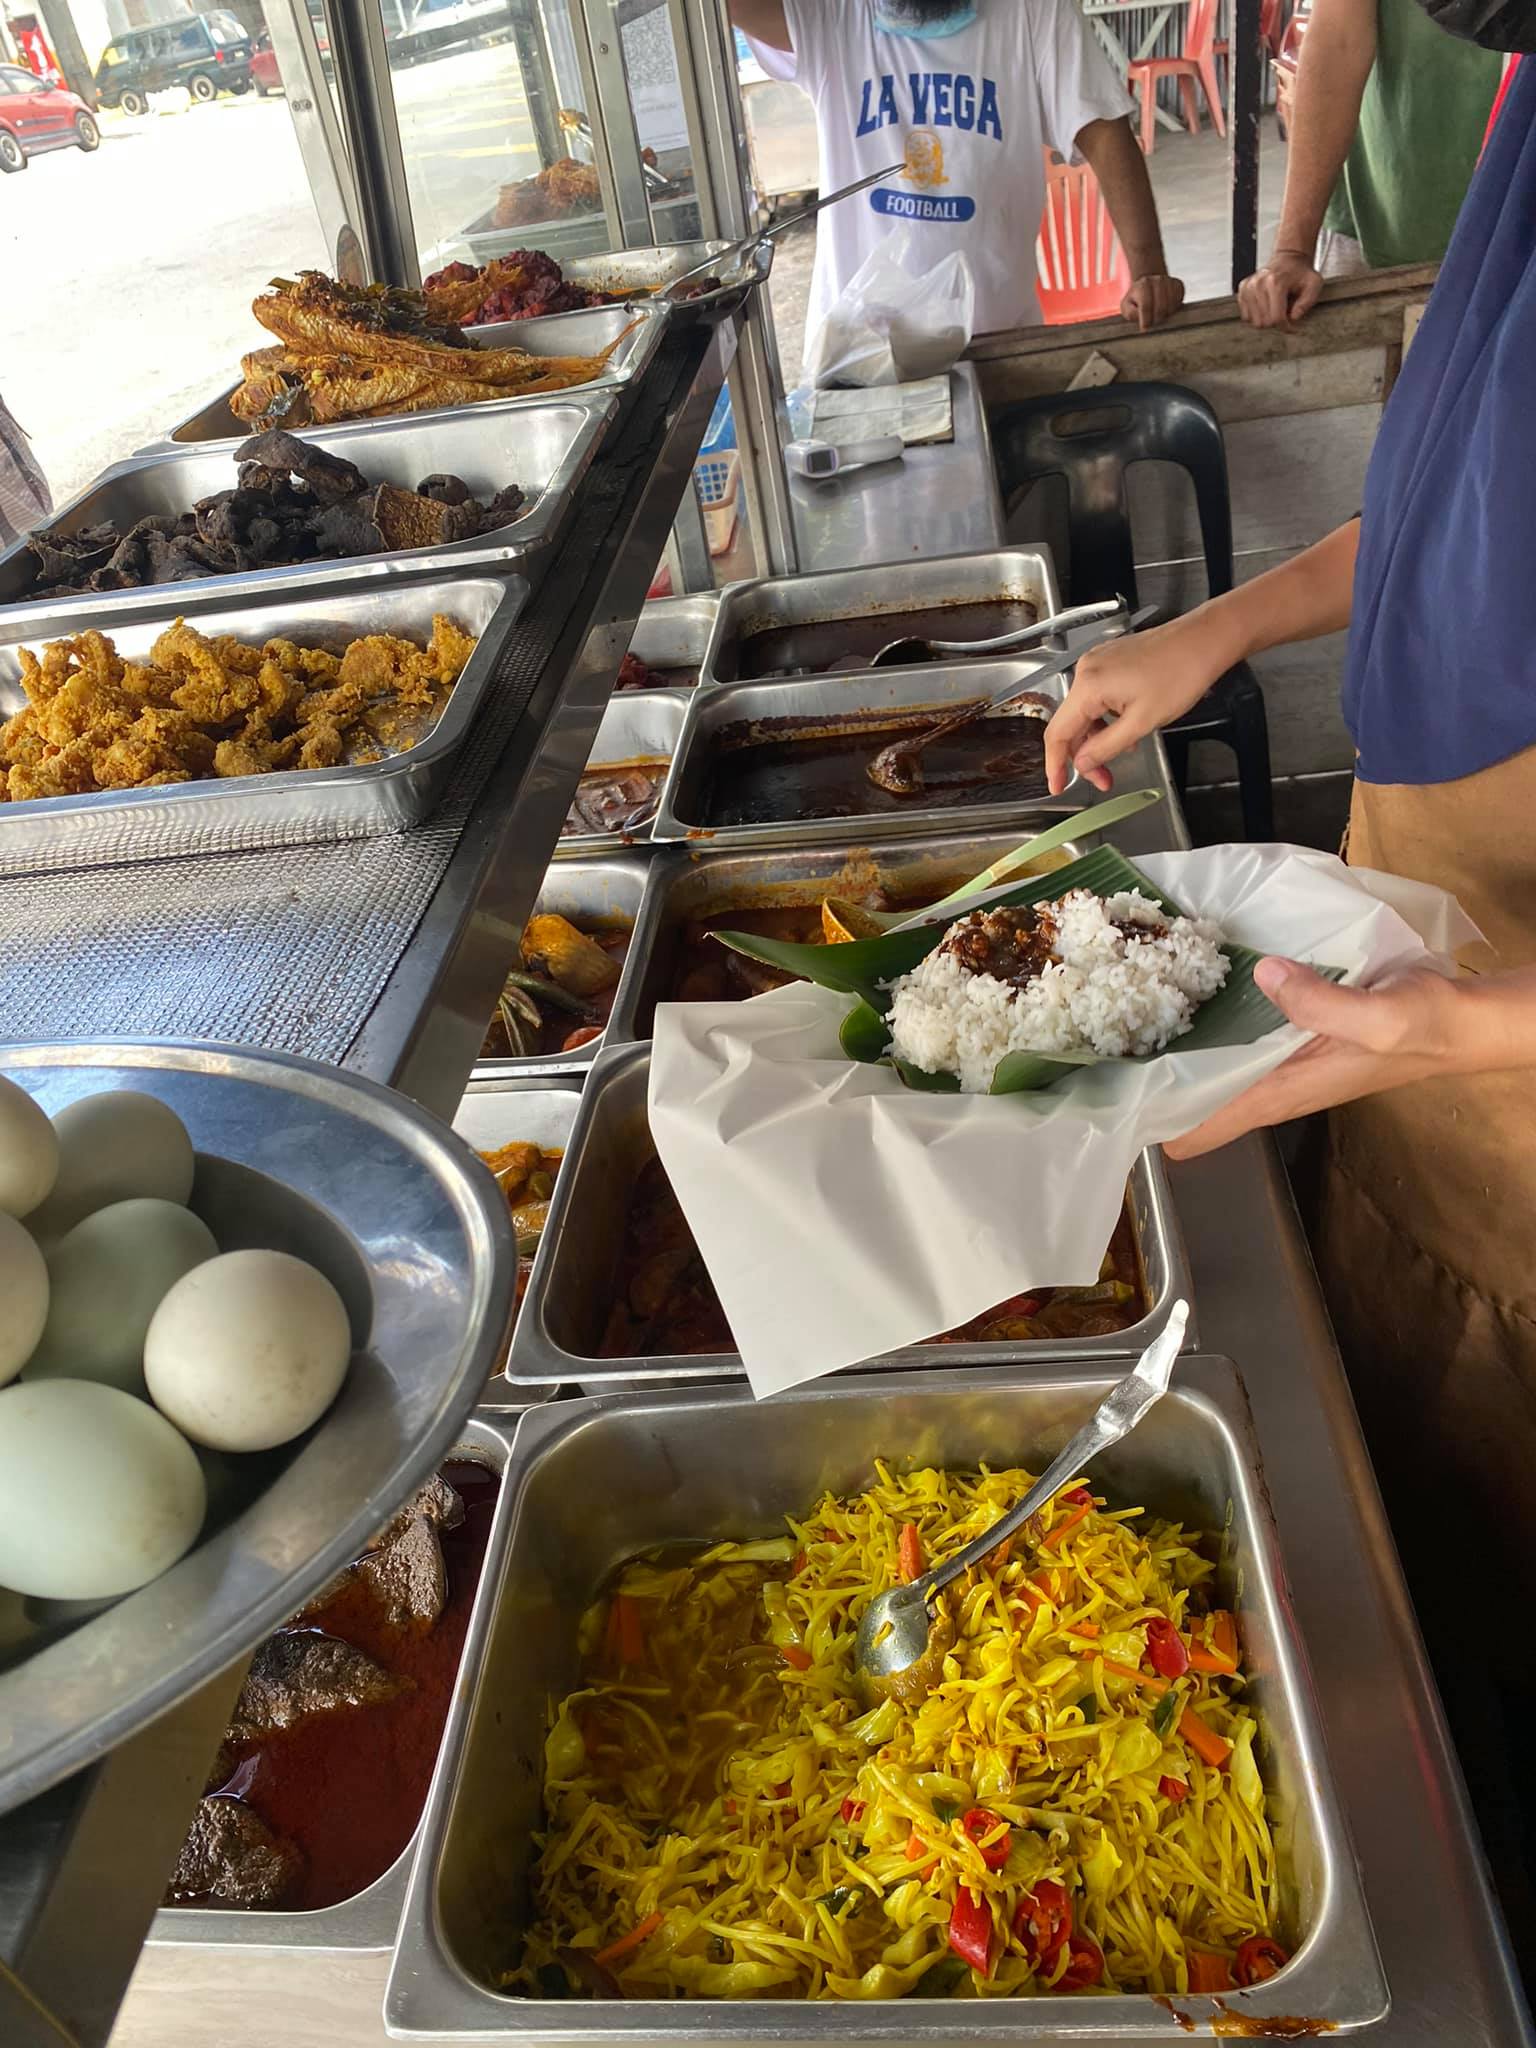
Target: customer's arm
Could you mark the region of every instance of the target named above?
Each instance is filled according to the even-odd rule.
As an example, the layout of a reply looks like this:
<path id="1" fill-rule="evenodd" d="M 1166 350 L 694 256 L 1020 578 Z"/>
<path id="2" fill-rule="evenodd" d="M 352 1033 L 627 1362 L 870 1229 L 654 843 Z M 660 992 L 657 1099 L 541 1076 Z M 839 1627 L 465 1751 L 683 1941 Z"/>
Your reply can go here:
<path id="1" fill-rule="evenodd" d="M 1107 764 L 1146 736 L 1191 708 L 1218 678 L 1237 663 L 1271 647 L 1339 630 L 1350 621 L 1359 520 L 1353 520 L 1292 560 L 1158 628 L 1112 641 L 1082 656 L 1069 693 L 1049 723 L 1045 737 L 1047 777 L 1053 794 L 1064 789 L 1073 767 L 1100 790 L 1113 787 Z"/>
<path id="2" fill-rule="evenodd" d="M 793 47 L 782 0 L 730 0 L 729 11 L 733 24 L 747 35 L 772 48 L 790 52 Z"/>
<path id="3" fill-rule="evenodd" d="M 1121 305 L 1122 314 L 1144 331 L 1176 313 L 1185 298 L 1183 282 L 1168 275 L 1157 211 L 1145 160 L 1127 118 L 1093 120 L 1075 137 L 1075 145 L 1097 179 L 1130 268 L 1132 283 Z"/>
<path id="4" fill-rule="evenodd" d="M 1243 320 L 1257 327 L 1289 326 L 1304 317 L 1318 299 L 1322 281 L 1314 265 L 1315 248 L 1329 201 L 1356 133 L 1364 90 L 1375 60 L 1377 37 L 1377 0 L 1315 0 L 1301 49 L 1288 144 L 1286 180 L 1280 220 L 1271 257 L 1266 265 L 1242 283 L 1238 297 Z"/>
<path id="5" fill-rule="evenodd" d="M 1296 1026 L 1315 1034 L 1286 1062 L 1195 1129 L 1163 1148 L 1172 1158 L 1190 1158 L 1214 1149 L 1244 1134 L 1403 1085 L 1493 1071 L 1529 1070 L 1536 1066 L 1536 968 L 1452 981 L 1425 967 L 1405 971 L 1368 990 L 1340 987 L 1298 962 L 1271 957 L 1256 966 L 1254 980 Z"/>

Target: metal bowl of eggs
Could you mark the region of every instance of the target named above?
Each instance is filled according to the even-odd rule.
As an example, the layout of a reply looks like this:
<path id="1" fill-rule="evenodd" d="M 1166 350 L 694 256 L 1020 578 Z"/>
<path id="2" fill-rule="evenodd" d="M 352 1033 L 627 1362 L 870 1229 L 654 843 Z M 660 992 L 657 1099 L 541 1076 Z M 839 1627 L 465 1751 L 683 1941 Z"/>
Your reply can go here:
<path id="1" fill-rule="evenodd" d="M 0 1813 L 107 1752 L 263 1639 L 357 1552 L 454 1443 L 495 1361 L 510 1315 L 516 1262 L 505 1201 L 471 1150 L 445 1126 L 398 1095 L 341 1071 L 285 1056 L 193 1043 L 0 1045 L 0 1730 Z"/>

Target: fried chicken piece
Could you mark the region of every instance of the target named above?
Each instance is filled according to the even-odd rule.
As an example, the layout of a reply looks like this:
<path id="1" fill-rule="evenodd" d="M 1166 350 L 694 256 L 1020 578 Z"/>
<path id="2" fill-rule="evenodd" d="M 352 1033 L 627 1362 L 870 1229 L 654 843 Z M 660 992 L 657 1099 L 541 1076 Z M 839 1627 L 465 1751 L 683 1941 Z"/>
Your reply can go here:
<path id="1" fill-rule="evenodd" d="M 322 715 L 310 720 L 305 728 L 297 763 L 300 768 L 317 768 L 337 765 L 344 759 L 345 745 L 340 727 L 330 718 Z"/>

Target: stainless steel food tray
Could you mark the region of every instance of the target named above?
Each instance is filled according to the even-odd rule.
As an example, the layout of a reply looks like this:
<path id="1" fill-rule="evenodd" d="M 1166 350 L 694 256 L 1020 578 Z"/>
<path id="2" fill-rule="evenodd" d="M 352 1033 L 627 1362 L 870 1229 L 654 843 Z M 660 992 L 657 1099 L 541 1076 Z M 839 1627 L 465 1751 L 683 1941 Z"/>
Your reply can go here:
<path id="1" fill-rule="evenodd" d="M 587 765 L 588 769 L 631 761 L 648 760 L 674 760 L 692 691 L 654 689 L 620 693 L 612 696 L 603 714 Z M 557 859 L 621 850 L 630 846 L 647 846 L 653 838 L 654 824 L 649 821 L 628 834 L 578 833 L 558 839 L 552 852 Z"/>
<path id="2" fill-rule="evenodd" d="M 494 1363 L 511 1310 L 515 1264 L 509 1215 L 494 1182 L 457 1138 L 408 1100 L 360 1077 L 297 1058 L 205 1044 L 86 1042 L 0 1047 L 0 1069 L 54 1113 L 79 1096 L 125 1086 L 158 1095 L 184 1119 L 200 1155 L 193 1200 L 224 1249 L 260 1244 L 296 1252 L 325 1270 L 349 1305 L 357 1348 L 340 1397 L 308 1436 L 269 1462 L 267 1485 L 168 1572 L 88 1621 L 42 1631 L 22 1660 L 0 1669 L 0 1811 L 8 1810 L 100 1756 L 193 1692 L 268 1635 L 353 1555 L 456 1441 Z"/>
<path id="3" fill-rule="evenodd" d="M 650 1039 L 655 1002 L 665 999 L 670 980 L 676 927 L 685 920 L 709 917 L 728 910 L 802 902 L 832 895 L 857 897 L 883 880 L 896 882 L 902 895 L 931 894 L 933 900 L 957 888 L 1021 842 L 1017 830 L 885 844 L 753 853 L 686 852 L 676 847 L 657 848 L 647 868 L 645 890 L 624 980 L 619 987 L 604 1043 L 617 1044 Z M 1060 851 L 1070 859 L 1087 850 L 1087 843 L 1070 843 Z"/>
<path id="4" fill-rule="evenodd" d="M 617 405 L 612 393 L 548 401 L 514 410 L 463 408 L 457 412 L 304 432 L 302 438 L 356 464 L 370 483 L 387 482 L 410 490 L 431 473 L 455 473 L 482 499 L 515 482 L 527 494 L 524 508 L 511 523 L 477 539 L 361 557 L 316 561 L 110 593 L 87 593 L 30 602 L 73 628 L 104 608 L 152 608 L 173 600 L 184 613 L 214 603 L 267 602 L 277 596 L 404 576 L 455 575 L 479 568 L 526 569 L 557 537 Z M 109 521 L 125 532 L 144 515 L 181 513 L 237 481 L 232 451 L 227 447 L 146 455 L 114 466 L 39 530 L 70 533 Z M 0 552 L 0 606 L 29 602 L 30 559 L 24 538 Z"/>
<path id="5" fill-rule="evenodd" d="M 361 635 L 392 632 L 425 644 L 438 611 L 478 636 L 475 650 L 438 719 L 414 747 L 376 762 L 0 803 L 0 875 L 113 864 L 193 853 L 331 841 L 394 832 L 422 822 L 437 801 L 493 676 L 498 659 L 530 592 L 525 578 L 481 576 L 438 582 L 382 582 L 309 598 L 277 593 L 265 604 L 199 613 L 194 623 L 203 634 L 228 634 L 257 646 L 276 636 L 339 651 Z M 0 613 L 0 717 L 8 717 L 26 705 L 18 651 L 59 636 L 60 622 L 47 607 Z M 160 586 L 156 606 L 118 612 L 103 598 L 91 621 L 126 657 L 146 656 L 160 632 L 180 615 L 174 596 Z"/>
<path id="6" fill-rule="evenodd" d="M 396 1937 L 409 1873 L 420 1836 L 420 1825 L 393 1864 L 363 1891 L 330 1907 L 307 1912 L 191 1906 L 163 1906 L 155 1915 L 147 1941 L 158 1946 L 206 1946 L 329 1952 L 365 1952 L 391 1949 Z M 506 1478 L 515 1423 L 474 1415 L 443 1459 L 468 1459 L 482 1463 Z M 494 1506 L 487 1542 L 487 1556 L 504 1516 L 511 1515 L 511 1489 L 503 1484 Z M 483 1564 L 465 1638 L 473 1630 L 480 1604 L 493 1598 Z"/>
<path id="7" fill-rule="evenodd" d="M 621 1253 L 630 1198 L 637 1173 L 655 1153 L 647 1113 L 650 1046 L 613 1047 L 599 1058 L 587 1080 L 565 1163 L 514 1335 L 504 1379 L 509 1389 L 574 1381 L 590 1393 L 616 1386 L 741 1377 L 744 1369 L 737 1353 L 609 1359 L 598 1355 Z M 1041 1359 L 1089 1359 L 1138 1353 L 1161 1327 L 1174 1300 L 1193 1297 L 1188 1262 L 1159 1152 L 1142 1153 L 1130 1177 L 1129 1188 L 1137 1243 L 1151 1306 L 1147 1315 L 1129 1330 L 1111 1335 L 1039 1343 Z M 1037 1349 L 1028 1344 L 958 1343 L 912 1346 L 864 1364 L 905 1370 L 1026 1365 Z M 1198 1336 L 1192 1324 L 1185 1345 L 1193 1350 Z"/>
<path id="8" fill-rule="evenodd" d="M 939 808 L 928 806 L 916 795 L 898 809 L 848 816 L 778 820 L 738 825 L 710 825 L 704 818 L 711 748 L 722 729 L 773 718 L 813 722 L 819 717 L 850 717 L 866 711 L 930 708 L 935 720 L 957 705 L 1025 685 L 1042 660 L 1034 657 L 887 669 L 855 675 L 701 686 L 689 695 L 685 721 L 650 834 L 655 842 L 692 842 L 704 850 L 844 844 L 852 837 L 880 841 L 933 832 L 977 831 L 1013 825 L 1020 841 L 1047 819 L 1080 809 L 1094 794 L 1074 773 L 1064 793 L 1053 798 L 1042 786 L 1038 796 Z M 1043 679 L 1039 693 L 1049 713 L 1062 701 L 1069 681 L 1059 674 Z M 876 730 L 869 737 L 869 759 L 897 735 Z"/>
<path id="9" fill-rule="evenodd" d="M 707 239 L 664 246 L 632 249 L 576 257 L 561 264 L 568 281 L 591 289 L 638 294 L 656 292 L 707 260 L 726 254 L 738 246 L 730 240 Z M 725 303 L 747 288 L 768 282 L 777 244 L 765 241 L 757 245 L 744 265 L 738 263 L 717 289 L 679 303 L 679 310 L 699 312 Z"/>
<path id="10" fill-rule="evenodd" d="M 631 929 L 631 946 L 621 966 L 614 1007 L 624 995 L 648 865 L 642 857 L 622 854 L 609 857 L 574 858 L 555 864 L 546 875 L 533 912 L 560 914 L 579 924 L 600 923 L 610 927 L 627 922 Z M 558 1073 L 585 1071 L 608 1038 L 608 1031 L 577 1050 L 516 1058 L 476 1060 L 475 1079 L 530 1079 Z"/>
<path id="11" fill-rule="evenodd" d="M 1053 558 L 1046 549 L 1016 547 L 926 560 L 892 562 L 783 578 L 746 580 L 726 587 L 721 596 L 715 634 L 706 657 L 703 682 L 732 682 L 740 679 L 737 651 L 741 642 L 759 632 L 785 626 L 916 610 L 920 608 L 1001 600 L 1030 600 L 1042 618 L 1062 609 Z M 845 687 L 860 680 L 856 670 L 832 679 Z M 913 518 L 921 520 L 921 506 L 914 504 Z"/>
<path id="12" fill-rule="evenodd" d="M 698 681 L 713 630 L 719 603 L 718 592 L 652 600 L 643 607 L 628 650 L 649 666 L 666 669 L 691 669 L 694 673 L 691 683 L 675 682 L 670 688 L 691 688 Z"/>
<path id="13" fill-rule="evenodd" d="M 667 314 L 664 306 L 617 306 L 466 328 L 475 344 L 485 348 L 517 348 L 535 356 L 596 355 L 613 343 L 618 344 L 600 376 L 560 393 L 488 400 L 469 409 L 462 405 L 401 416 L 394 424 L 423 423 L 472 411 L 476 416 L 548 404 L 552 398 L 585 398 L 593 394 L 619 391 L 642 372 L 652 359 L 665 331 Z M 248 438 L 255 429 L 232 413 L 229 401 L 238 387 L 232 386 L 175 427 L 164 441 L 154 443 L 142 453 Z M 339 422 L 323 431 L 349 434 L 382 422 Z"/>
<path id="14" fill-rule="evenodd" d="M 454 1703 L 411 1882 L 384 2010 L 390 2032 L 417 2039 L 958 2040 L 1178 2040 L 1197 2031 L 1275 2033 L 1364 2029 L 1385 2016 L 1389 1998 L 1328 1760 L 1306 1656 L 1292 1621 L 1284 1561 L 1241 1378 L 1227 1359 L 1184 1358 L 1170 1392 L 1132 1436 L 1103 1457 L 1094 1476 L 1111 1499 L 1215 1533 L 1222 1543 L 1217 1586 L 1239 1616 L 1281 1873 L 1280 1927 L 1294 1960 L 1269 1983 L 1221 1998 L 1135 1995 L 861 2002 L 855 2011 L 834 2002 L 522 2000 L 489 1988 L 512 1959 L 529 1911 L 529 1841 L 541 1818 L 541 1762 L 548 1704 L 576 1683 L 578 1619 L 617 1563 L 656 1544 L 775 1534 L 826 1490 L 852 1492 L 870 1483 L 875 1459 L 961 1468 L 1016 1461 L 1039 1471 L 1108 1389 L 1113 1373 L 1049 1360 L 1026 1378 L 1003 1372 L 978 1384 L 941 1373 L 832 1381 L 777 1397 L 765 1411 L 740 1391 L 715 1389 L 557 1404 L 523 1418 L 509 1471 L 515 1510 L 487 1567 L 497 1596 L 479 1607 L 474 1683 Z"/>

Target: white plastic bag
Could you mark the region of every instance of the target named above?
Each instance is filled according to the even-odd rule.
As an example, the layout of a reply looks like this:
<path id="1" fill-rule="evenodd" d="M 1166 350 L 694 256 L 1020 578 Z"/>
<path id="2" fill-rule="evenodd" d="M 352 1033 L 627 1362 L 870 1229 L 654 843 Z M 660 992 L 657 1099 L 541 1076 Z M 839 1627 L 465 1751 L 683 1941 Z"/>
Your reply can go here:
<path id="1" fill-rule="evenodd" d="M 806 376 L 815 387 L 872 386 L 911 382 L 947 371 L 969 346 L 974 318 L 975 284 L 965 253 L 955 250 L 925 271 L 917 268 L 917 253 L 910 223 L 901 223 L 885 236 L 849 281 L 806 348 Z"/>

